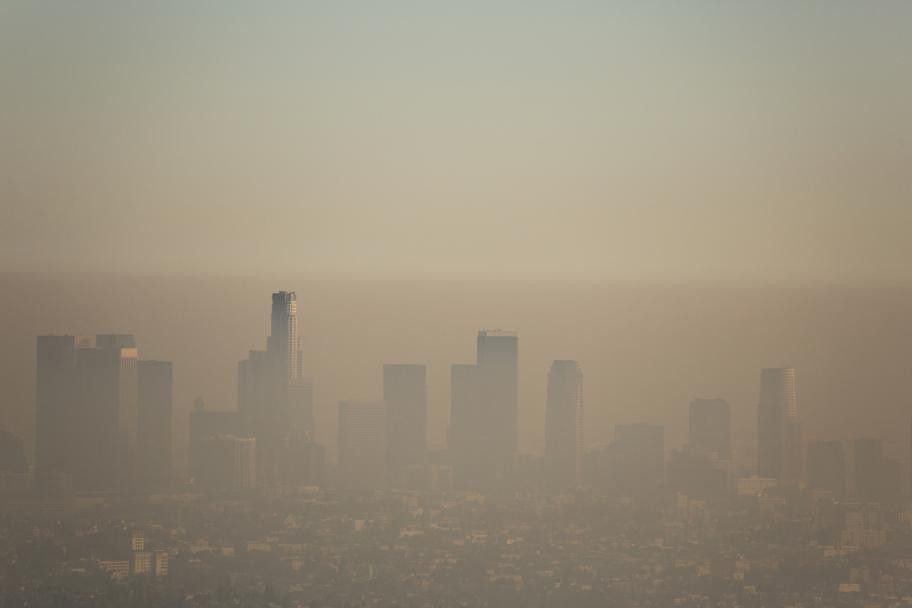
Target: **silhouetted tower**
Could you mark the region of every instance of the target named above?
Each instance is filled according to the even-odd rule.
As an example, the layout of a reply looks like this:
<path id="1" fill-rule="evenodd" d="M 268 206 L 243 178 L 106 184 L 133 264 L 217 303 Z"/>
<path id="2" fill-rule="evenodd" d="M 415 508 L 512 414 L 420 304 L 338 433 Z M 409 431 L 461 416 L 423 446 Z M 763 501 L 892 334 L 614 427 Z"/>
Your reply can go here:
<path id="1" fill-rule="evenodd" d="M 557 360 L 552 363 L 548 378 L 545 429 L 545 467 L 546 483 L 550 489 L 560 491 L 573 491 L 579 483 L 583 444 L 583 375 L 576 361 L 566 360 Z"/>
<path id="2" fill-rule="evenodd" d="M 139 428 L 138 473 L 140 486 L 146 489 L 163 489 L 169 487 L 171 479 L 172 459 L 172 411 L 173 407 L 172 368 L 171 362 L 161 361 L 140 361 L 138 365 L 138 424 Z"/>
<path id="3" fill-rule="evenodd" d="M 75 351 L 76 369 L 75 407 L 69 421 L 72 440 L 69 450 L 68 471 L 72 476 L 74 490 L 111 491 L 128 488 L 135 480 L 138 433 L 138 355 L 133 336 L 122 334 L 105 334 L 81 341 Z"/>
<path id="4" fill-rule="evenodd" d="M 761 391 L 758 409 L 758 474 L 762 477 L 776 478 L 783 485 L 793 485 L 802 478 L 802 454 L 801 435 L 796 386 L 796 374 L 793 368 L 762 369 L 761 378 Z"/>
<path id="5" fill-rule="evenodd" d="M 482 405 L 487 424 L 491 429 L 491 436 L 486 445 L 480 446 L 485 452 L 491 471 L 498 477 L 502 478 L 509 475 L 512 470 L 517 451 L 518 439 L 518 337 L 515 332 L 498 330 L 483 330 L 478 333 L 477 342 L 477 362 L 481 392 Z"/>
<path id="6" fill-rule="evenodd" d="M 267 343 L 267 350 L 275 362 L 275 369 L 280 378 L 286 383 L 299 377 L 301 371 L 299 365 L 299 348 L 297 322 L 297 305 L 295 292 L 280 291 L 272 294 L 271 333 Z"/>
<path id="7" fill-rule="evenodd" d="M 294 476 L 294 463 L 288 460 L 298 443 L 312 441 L 312 385 L 302 377 L 301 353 L 299 349 L 296 293 L 281 291 L 272 294 L 270 330 L 265 351 L 250 351 L 248 359 L 240 362 L 238 368 L 238 407 L 243 417 L 246 433 L 256 438 L 257 457 L 257 482 L 268 486 L 281 482 L 284 477 Z"/>
<path id="8" fill-rule="evenodd" d="M 71 422 L 74 418 L 76 381 L 75 370 L 75 338 L 69 335 L 59 336 L 37 336 L 35 460 L 39 486 L 43 488 L 51 474 L 62 473 L 69 470 L 68 461 L 73 443 Z"/>

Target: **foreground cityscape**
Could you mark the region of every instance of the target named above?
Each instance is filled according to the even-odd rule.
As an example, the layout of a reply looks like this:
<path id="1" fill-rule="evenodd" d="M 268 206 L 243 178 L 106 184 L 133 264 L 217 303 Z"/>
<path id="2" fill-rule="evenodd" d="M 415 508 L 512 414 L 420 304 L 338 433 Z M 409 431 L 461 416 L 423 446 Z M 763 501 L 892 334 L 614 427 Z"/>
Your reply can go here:
<path id="1" fill-rule="evenodd" d="M 912 509 L 901 463 L 885 456 L 881 438 L 858 437 L 849 442 L 804 440 L 794 368 L 760 370 L 756 420 L 757 462 L 748 467 L 733 461 L 731 409 L 725 398 L 695 395 L 689 406 L 689 439 L 681 449 L 666 450 L 663 426 L 634 422 L 617 426 L 612 439 L 594 450 L 584 447 L 584 373 L 577 361 L 553 360 L 548 377 L 543 457 L 519 453 L 519 336 L 512 331 L 479 330 L 475 363 L 452 364 L 450 413 L 445 450 L 428 449 L 426 365 L 384 363 L 382 392 L 375 401 L 340 401 L 335 463 L 315 439 L 313 382 L 304 371 L 295 292 L 272 293 L 270 332 L 264 350 L 253 350 L 238 365 L 236 410 L 211 409 L 200 399 L 187 420 L 173 417 L 171 362 L 143 360 L 133 335 L 38 336 L 35 461 L 30 463 L 20 438 L 0 432 L 0 606 L 683 606 L 912 606 Z M 172 428 L 189 424 L 188 475 L 174 473 Z"/>

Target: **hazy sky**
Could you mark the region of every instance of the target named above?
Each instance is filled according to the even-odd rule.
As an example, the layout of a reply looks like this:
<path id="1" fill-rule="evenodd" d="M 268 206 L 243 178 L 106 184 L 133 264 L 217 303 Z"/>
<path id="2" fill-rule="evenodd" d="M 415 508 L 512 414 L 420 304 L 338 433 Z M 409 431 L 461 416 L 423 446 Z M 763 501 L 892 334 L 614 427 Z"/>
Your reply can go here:
<path id="1" fill-rule="evenodd" d="M 382 277 L 490 277 L 664 280 L 715 279 L 740 280 L 909 281 L 912 273 L 912 3 L 907 1 L 727 2 L 430 2 L 50 2 L 5 0 L 0 12 L 0 270 Z"/>

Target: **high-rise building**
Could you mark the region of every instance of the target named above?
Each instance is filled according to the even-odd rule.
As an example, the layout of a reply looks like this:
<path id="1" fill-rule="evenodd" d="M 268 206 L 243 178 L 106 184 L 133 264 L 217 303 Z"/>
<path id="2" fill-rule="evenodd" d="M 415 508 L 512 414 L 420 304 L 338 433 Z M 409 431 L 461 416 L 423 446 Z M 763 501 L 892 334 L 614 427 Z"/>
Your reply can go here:
<path id="1" fill-rule="evenodd" d="M 246 431 L 257 440 L 257 478 L 259 483 L 270 486 L 287 481 L 286 476 L 293 473 L 294 462 L 286 462 L 291 452 L 290 446 L 312 441 L 313 427 L 313 404 L 311 383 L 303 377 L 298 330 L 296 293 L 281 291 L 272 294 L 270 333 L 265 351 L 250 351 L 249 358 L 239 363 L 238 374 L 238 407 L 243 416 Z"/>
<path id="2" fill-rule="evenodd" d="M 68 464 L 75 490 L 112 491 L 127 488 L 135 477 L 136 455 L 138 436 L 138 355 L 132 335 L 109 334 L 96 336 L 94 345 L 84 340 L 76 350 L 76 388 L 74 392 L 76 402 L 70 422 L 72 442 L 70 446 Z"/>
<path id="3" fill-rule="evenodd" d="M 297 305 L 295 292 L 280 291 L 272 294 L 271 332 L 267 344 L 267 350 L 276 362 L 275 372 L 286 382 L 299 377 L 301 370 L 299 366 L 299 347 L 297 325 Z"/>
<path id="4" fill-rule="evenodd" d="M 842 442 L 838 441 L 810 441 L 807 446 L 807 458 L 806 471 L 808 488 L 827 491 L 835 498 L 843 498 L 846 493 L 846 468 L 845 455 Z"/>
<path id="5" fill-rule="evenodd" d="M 489 466 L 497 476 L 503 478 L 511 472 L 517 452 L 518 440 L 518 337 L 515 332 L 499 330 L 483 330 L 478 333 L 477 342 L 477 363 L 480 375 L 482 403 L 487 421 L 492 430 L 491 442 L 483 447 L 488 457 Z"/>
<path id="6" fill-rule="evenodd" d="M 387 487 L 387 407 L 383 401 L 373 402 L 363 402 L 341 401 L 339 405 L 338 416 L 338 462 L 340 479 L 344 487 L 352 489 L 375 489 Z"/>
<path id="7" fill-rule="evenodd" d="M 398 478 L 406 467 L 425 463 L 427 447 L 427 396 L 426 369 L 425 365 L 405 364 L 384 364 L 383 369 L 383 396 L 386 404 L 388 432 L 387 437 L 389 471 L 395 482 L 400 482 Z"/>
<path id="8" fill-rule="evenodd" d="M 172 363 L 164 361 L 140 361 L 138 365 L 138 426 L 139 430 L 138 453 L 138 481 L 141 488 L 148 489 L 164 489 L 170 485 L 172 464 Z"/>
<path id="9" fill-rule="evenodd" d="M 550 489 L 563 491 L 574 490 L 580 481 L 583 443 L 583 376 L 577 361 L 565 360 L 557 360 L 552 363 L 548 378 L 545 427 L 545 471 L 546 483 Z"/>
<path id="10" fill-rule="evenodd" d="M 517 450 L 518 416 L 518 339 L 515 332 L 496 330 L 481 330 L 477 338 L 477 361 L 475 365 L 454 365 L 452 369 L 450 426 L 448 447 L 455 470 L 456 484 L 461 487 L 502 487 L 512 472 Z"/>
<path id="11" fill-rule="evenodd" d="M 614 442 L 611 446 L 615 485 L 619 494 L 639 502 L 656 503 L 661 497 L 664 481 L 664 427 L 657 425 L 635 423 L 616 426 Z"/>
<path id="12" fill-rule="evenodd" d="M 129 488 L 137 479 L 140 443 L 138 353 L 133 336 L 128 334 L 100 334 L 94 337 L 39 336 L 36 391 L 37 466 L 42 489 L 49 476 L 62 474 L 71 479 L 73 488 L 80 491 L 111 491 Z"/>
<path id="13" fill-rule="evenodd" d="M 692 450 L 713 455 L 720 460 L 727 461 L 731 459 L 731 411 L 729 403 L 723 399 L 698 399 L 690 402 L 689 415 L 689 445 Z"/>
<path id="14" fill-rule="evenodd" d="M 762 369 L 761 378 L 761 391 L 758 409 L 758 473 L 761 477 L 777 479 L 781 485 L 794 485 L 801 479 L 803 471 L 801 434 L 796 387 L 796 374 L 793 368 Z"/>
<path id="15" fill-rule="evenodd" d="M 39 483 L 43 490 L 52 475 L 68 472 L 73 430 L 71 423 L 74 419 L 76 379 L 75 337 L 69 336 L 52 336 L 37 337 L 35 461 Z"/>

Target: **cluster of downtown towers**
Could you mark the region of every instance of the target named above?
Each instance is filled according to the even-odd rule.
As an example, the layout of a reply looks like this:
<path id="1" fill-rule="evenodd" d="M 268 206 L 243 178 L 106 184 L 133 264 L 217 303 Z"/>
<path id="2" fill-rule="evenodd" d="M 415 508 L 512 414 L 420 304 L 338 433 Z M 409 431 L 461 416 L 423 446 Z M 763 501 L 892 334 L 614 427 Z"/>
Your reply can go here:
<path id="1" fill-rule="evenodd" d="M 118 334 L 83 338 L 71 336 L 39 336 L 37 342 L 36 433 L 36 479 L 42 492 L 153 491 L 173 487 L 172 440 L 172 363 L 140 360 L 133 336 Z M 383 398 L 374 402 L 339 402 L 338 469 L 331 482 L 349 488 L 414 487 L 457 487 L 483 490 L 511 486 L 518 475 L 518 337 L 514 332 L 481 330 L 477 336 L 477 362 L 451 366 L 451 406 L 447 448 L 442 454 L 430 453 L 427 446 L 427 390 L 425 365 L 393 364 L 383 365 Z M 276 292 L 272 296 L 271 330 L 265 350 L 253 351 L 238 366 L 238 410 L 209 412 L 199 403 L 190 417 L 190 479 L 202 489 L 225 491 L 325 482 L 322 447 L 315 443 L 312 382 L 303 375 L 295 292 Z M 618 425 L 613 443 L 601 452 L 583 455 L 583 375 L 577 361 L 555 360 L 548 376 L 544 457 L 536 470 L 545 486 L 556 491 L 571 491 L 583 482 L 584 471 L 609 471 L 618 486 L 646 493 L 660 485 L 665 472 L 663 427 L 645 424 Z M 804 461 L 793 368 L 763 369 L 758 414 L 758 476 L 796 484 L 803 474 Z M 723 399 L 700 399 L 690 403 L 690 449 L 713 469 L 731 462 L 730 406 Z"/>

